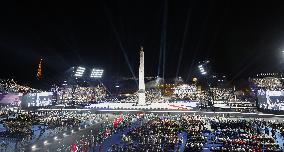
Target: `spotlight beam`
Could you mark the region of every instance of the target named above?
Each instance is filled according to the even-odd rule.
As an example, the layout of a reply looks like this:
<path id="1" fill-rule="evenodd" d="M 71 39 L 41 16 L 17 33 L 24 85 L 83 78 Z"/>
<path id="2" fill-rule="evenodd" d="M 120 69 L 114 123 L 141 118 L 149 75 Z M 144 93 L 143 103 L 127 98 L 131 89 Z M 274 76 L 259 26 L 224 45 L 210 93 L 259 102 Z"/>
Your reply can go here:
<path id="1" fill-rule="evenodd" d="M 106 15 L 111 25 L 112 31 L 114 32 L 116 39 L 117 40 L 121 50 L 122 50 L 123 55 L 127 63 L 129 69 L 134 79 L 136 80 L 136 76 L 135 75 L 133 71 L 133 69 L 129 61 L 128 56 L 125 51 L 125 49 L 122 43 L 121 39 L 117 30 L 113 23 L 112 17 L 110 11 L 106 5 L 107 4 L 103 4 L 104 9 L 106 13 Z M 138 82 L 136 81 L 135 82 L 138 87 Z"/>
<path id="2" fill-rule="evenodd" d="M 165 0 L 164 12 L 163 21 L 163 34 L 164 34 L 162 38 L 163 38 L 162 45 L 163 43 L 163 79 L 165 79 L 165 72 L 166 56 L 166 42 L 167 38 L 166 40 L 167 34 L 167 10 L 168 12 L 167 0 Z"/>
<path id="3" fill-rule="evenodd" d="M 166 47 L 166 34 L 167 30 L 166 32 L 167 22 L 167 0 L 165 0 L 163 12 L 162 28 L 161 35 L 160 46 L 159 59 L 158 68 L 158 72 L 157 76 L 160 76 L 161 71 L 160 67 L 161 69 L 161 64 L 163 64 L 162 67 L 162 74 L 164 79 L 165 67 L 165 61 L 166 57 L 165 53 Z"/>
<path id="4" fill-rule="evenodd" d="M 192 71 L 196 56 L 197 56 L 198 51 L 200 48 L 200 46 L 202 42 L 205 29 L 205 25 L 208 25 L 205 23 L 207 23 L 209 16 L 207 15 L 203 23 L 202 29 L 200 30 L 202 30 L 200 34 L 200 39 L 199 37 L 198 42 L 195 50 L 194 50 L 192 62 L 191 62 L 190 66 L 186 80 L 187 81 L 188 81 L 192 73 L 190 72 Z"/>
<path id="5" fill-rule="evenodd" d="M 186 37 L 187 37 L 189 22 L 191 16 L 192 8 L 193 7 L 190 7 L 187 14 L 186 22 L 184 30 L 182 43 L 181 46 L 179 56 L 177 69 L 176 73 L 176 77 L 178 77 L 181 63 L 183 55 L 184 48 L 185 44 Z"/>
<path id="6" fill-rule="evenodd" d="M 230 81 L 229 80 L 227 84 L 231 84 L 235 79 L 243 73 L 251 66 L 260 58 L 264 55 L 262 54 L 260 54 L 256 53 L 254 59 L 253 57 L 250 61 L 246 62 L 246 64 L 239 72 L 238 70 L 238 74 L 237 72 Z"/>

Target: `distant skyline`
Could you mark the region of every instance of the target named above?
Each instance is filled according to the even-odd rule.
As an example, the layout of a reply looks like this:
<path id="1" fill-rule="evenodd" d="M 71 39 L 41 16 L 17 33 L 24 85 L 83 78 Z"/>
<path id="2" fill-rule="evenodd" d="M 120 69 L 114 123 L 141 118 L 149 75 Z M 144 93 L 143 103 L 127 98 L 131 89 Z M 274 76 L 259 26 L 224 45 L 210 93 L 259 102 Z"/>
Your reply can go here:
<path id="1" fill-rule="evenodd" d="M 186 78 L 191 76 L 197 62 L 203 60 L 210 60 L 214 71 L 226 75 L 231 79 L 237 79 L 246 77 L 258 72 L 281 72 L 281 64 L 284 57 L 282 50 L 284 50 L 284 12 L 281 1 L 264 2 L 260 1 L 229 1 L 225 0 L 213 1 L 206 1 L 190 0 L 180 1 L 162 0 L 152 1 L 148 0 L 138 1 L 125 0 L 125 1 L 96 0 L 90 3 L 72 2 L 43 3 L 38 1 L 33 3 L 2 3 L 0 31 L 1 69 L 1 78 L 13 78 L 22 83 L 36 83 L 36 73 L 38 64 L 41 58 L 43 59 L 43 77 L 48 81 L 56 80 L 73 66 L 82 66 L 103 68 L 105 70 L 104 77 L 123 76 L 127 77 L 138 76 L 139 54 L 139 49 L 142 44 L 145 52 L 145 76 L 155 76 L 159 73 L 166 78 L 172 78 L 177 75 Z"/>

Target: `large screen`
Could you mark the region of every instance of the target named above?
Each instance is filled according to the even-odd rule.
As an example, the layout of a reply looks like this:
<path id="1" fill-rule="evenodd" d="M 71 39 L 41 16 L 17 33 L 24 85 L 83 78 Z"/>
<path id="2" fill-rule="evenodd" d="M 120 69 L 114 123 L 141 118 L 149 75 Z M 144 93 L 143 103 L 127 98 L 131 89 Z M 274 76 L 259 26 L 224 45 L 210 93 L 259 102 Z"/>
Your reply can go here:
<path id="1" fill-rule="evenodd" d="M 47 106 L 52 105 L 52 99 L 53 93 L 51 92 L 42 92 L 40 93 L 31 93 L 25 94 L 22 98 L 22 104 L 20 104 L 24 107 L 34 107 Z"/>
<path id="2" fill-rule="evenodd" d="M 278 91 L 262 90 L 258 90 L 257 96 L 258 98 L 259 107 L 263 109 L 276 110 L 284 110 L 284 91 Z"/>

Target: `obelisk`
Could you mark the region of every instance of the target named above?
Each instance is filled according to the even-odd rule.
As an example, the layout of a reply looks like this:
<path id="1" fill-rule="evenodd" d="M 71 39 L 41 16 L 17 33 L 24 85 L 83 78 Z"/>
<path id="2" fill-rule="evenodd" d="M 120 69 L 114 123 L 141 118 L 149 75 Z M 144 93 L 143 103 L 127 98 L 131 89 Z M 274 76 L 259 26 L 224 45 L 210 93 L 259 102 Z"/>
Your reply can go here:
<path id="1" fill-rule="evenodd" d="M 144 53 L 142 45 L 140 48 L 140 57 L 139 72 L 139 83 L 138 98 L 138 105 L 145 105 L 146 96 L 145 95 L 145 88 L 144 73 Z"/>

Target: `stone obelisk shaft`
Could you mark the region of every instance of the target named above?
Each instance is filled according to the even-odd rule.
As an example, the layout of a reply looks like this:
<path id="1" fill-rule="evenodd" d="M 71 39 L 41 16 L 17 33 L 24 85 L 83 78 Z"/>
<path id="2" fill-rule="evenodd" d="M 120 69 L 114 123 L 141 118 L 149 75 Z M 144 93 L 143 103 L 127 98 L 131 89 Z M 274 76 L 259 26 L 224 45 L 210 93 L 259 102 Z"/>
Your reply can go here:
<path id="1" fill-rule="evenodd" d="M 145 105 L 145 99 L 146 101 L 145 92 L 145 88 L 144 73 L 144 54 L 143 47 L 141 47 L 140 50 L 140 57 L 139 72 L 139 83 L 138 98 L 138 105 Z"/>

